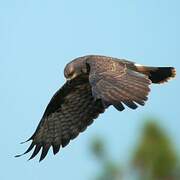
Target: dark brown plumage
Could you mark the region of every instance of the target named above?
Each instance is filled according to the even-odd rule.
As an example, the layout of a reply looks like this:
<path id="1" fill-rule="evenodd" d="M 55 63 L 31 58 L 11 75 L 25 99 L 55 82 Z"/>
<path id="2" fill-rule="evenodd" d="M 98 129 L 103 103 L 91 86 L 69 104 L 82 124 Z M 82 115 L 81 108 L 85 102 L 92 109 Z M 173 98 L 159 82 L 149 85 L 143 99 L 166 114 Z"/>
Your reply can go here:
<path id="1" fill-rule="evenodd" d="M 35 132 L 28 140 L 32 140 L 32 143 L 24 154 L 28 153 L 34 148 L 33 152 L 30 159 L 34 158 L 39 152 L 41 149 L 40 161 L 44 159 L 47 154 L 50 147 L 52 147 L 55 155 L 61 147 L 64 147 L 81 132 L 87 128 L 99 114 L 104 112 L 106 108 L 112 105 L 118 110 L 120 111 L 124 110 L 124 105 L 125 105 L 135 110 L 139 105 L 144 105 L 150 90 L 148 86 L 152 83 L 161 83 L 166 81 L 170 78 L 175 76 L 175 69 L 171 67 L 152 67 L 142 66 L 126 60 L 102 56 L 91 55 L 78 58 L 72 61 L 65 67 L 64 74 L 67 79 L 67 81 L 56 93 L 52 98 L 46 109 L 42 118 Z M 17 155 L 18 157 L 22 155 Z"/>

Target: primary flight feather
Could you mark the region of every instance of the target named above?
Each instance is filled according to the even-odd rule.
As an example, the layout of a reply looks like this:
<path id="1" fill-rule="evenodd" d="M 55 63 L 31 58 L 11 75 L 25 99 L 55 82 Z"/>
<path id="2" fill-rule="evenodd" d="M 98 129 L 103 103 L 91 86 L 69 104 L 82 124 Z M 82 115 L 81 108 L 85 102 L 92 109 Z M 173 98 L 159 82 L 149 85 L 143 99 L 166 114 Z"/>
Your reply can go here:
<path id="1" fill-rule="evenodd" d="M 111 104 L 118 110 L 120 111 L 124 110 L 125 105 L 135 110 L 140 105 L 144 105 L 150 90 L 149 85 L 152 83 L 163 83 L 175 76 L 176 72 L 174 67 L 153 67 L 143 66 L 127 60 L 95 55 L 86 56 L 77 58 L 67 64 L 64 70 L 64 74 L 67 80 L 65 84 L 57 91 L 50 101 L 38 126 L 35 132 L 28 140 L 32 140 L 31 144 L 24 154 L 28 153 L 34 148 L 33 152 L 30 159 L 34 158 L 39 152 L 41 149 L 40 161 L 44 159 L 51 146 L 55 155 L 59 151 L 60 147 L 64 147 L 73 139 L 77 137 L 79 133 L 83 131 L 97 118 L 99 114 L 104 112 Z M 22 155 L 17 155 L 18 157 Z"/>

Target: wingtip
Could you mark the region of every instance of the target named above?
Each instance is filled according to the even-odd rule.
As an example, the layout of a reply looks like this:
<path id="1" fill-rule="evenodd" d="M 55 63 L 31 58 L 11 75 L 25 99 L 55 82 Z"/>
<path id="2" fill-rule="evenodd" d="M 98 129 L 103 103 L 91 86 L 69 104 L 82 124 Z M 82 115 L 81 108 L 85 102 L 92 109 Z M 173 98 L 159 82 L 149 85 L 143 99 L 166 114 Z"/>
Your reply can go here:
<path id="1" fill-rule="evenodd" d="M 39 162 L 39 163 L 43 161 L 45 159 L 45 155 L 44 157 L 40 157 Z"/>
<path id="2" fill-rule="evenodd" d="M 40 158 L 39 161 L 39 163 L 41 163 L 43 159 Z"/>
<path id="3" fill-rule="evenodd" d="M 60 148 L 60 144 L 53 144 L 53 154 L 55 155 L 59 152 Z"/>
<path id="4" fill-rule="evenodd" d="M 18 155 L 13 156 L 16 158 L 23 156 L 22 155 L 22 154 Z"/>
<path id="5" fill-rule="evenodd" d="M 18 158 L 26 154 L 26 152 L 24 152 L 24 153 L 13 156 L 16 158 Z"/>
<path id="6" fill-rule="evenodd" d="M 27 161 L 29 161 L 33 158 L 31 156 Z"/>
<path id="7" fill-rule="evenodd" d="M 22 142 L 20 142 L 20 144 L 24 144 L 24 143 L 28 142 L 33 139 L 33 136 L 30 137 L 30 138 Z"/>
<path id="8" fill-rule="evenodd" d="M 35 154 L 33 153 L 28 160 L 29 161 L 35 157 L 37 155 L 33 155 Z"/>
<path id="9" fill-rule="evenodd" d="M 19 143 L 22 144 L 23 144 L 31 140 L 29 139 L 27 140 Z"/>

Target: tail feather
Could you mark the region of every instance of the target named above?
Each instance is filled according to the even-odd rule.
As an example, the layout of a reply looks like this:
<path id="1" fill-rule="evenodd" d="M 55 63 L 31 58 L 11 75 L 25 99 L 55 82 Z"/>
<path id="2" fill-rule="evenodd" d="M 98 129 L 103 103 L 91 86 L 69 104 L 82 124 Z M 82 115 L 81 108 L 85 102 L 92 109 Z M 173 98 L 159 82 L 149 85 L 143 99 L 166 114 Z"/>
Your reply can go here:
<path id="1" fill-rule="evenodd" d="M 162 83 L 166 82 L 170 79 L 174 77 L 175 77 L 176 73 L 176 72 L 175 68 L 171 67 L 158 67 L 156 70 L 152 71 L 150 71 L 150 73 L 149 77 L 153 84 L 154 83 Z"/>
<path id="2" fill-rule="evenodd" d="M 151 83 L 158 83 L 158 84 L 166 82 L 170 79 L 175 77 L 176 75 L 176 71 L 174 67 L 154 67 L 140 66 L 136 66 L 137 70 L 142 73 L 148 75 L 149 79 L 153 82 Z"/>

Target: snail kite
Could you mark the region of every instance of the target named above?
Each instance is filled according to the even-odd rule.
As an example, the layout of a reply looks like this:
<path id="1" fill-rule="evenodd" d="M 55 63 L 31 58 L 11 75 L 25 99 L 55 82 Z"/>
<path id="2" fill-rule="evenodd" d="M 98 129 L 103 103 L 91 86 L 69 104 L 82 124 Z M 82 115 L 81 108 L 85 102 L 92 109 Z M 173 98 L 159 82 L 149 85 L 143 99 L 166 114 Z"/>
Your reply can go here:
<path id="1" fill-rule="evenodd" d="M 97 118 L 99 114 L 104 112 L 111 104 L 119 111 L 122 111 L 127 106 L 132 109 L 136 109 L 140 105 L 144 105 L 150 90 L 149 86 L 152 82 L 158 84 L 163 83 L 175 76 L 176 72 L 174 67 L 152 67 L 140 65 L 130 61 L 110 57 L 94 55 L 89 55 L 87 56 L 77 58 L 67 64 L 64 70 L 64 74 L 67 80 L 65 84 L 57 91 L 50 101 L 38 126 L 35 132 L 28 140 L 32 140 L 32 143 L 24 154 L 28 153 L 34 148 L 33 152 L 30 159 L 34 158 L 41 149 L 40 161 L 44 159 L 47 154 L 50 147 L 52 147 L 54 155 L 59 151 L 60 147 L 64 147 L 73 139 L 77 137 L 79 133 L 83 131 Z M 17 155 L 18 157 L 22 155 Z"/>

